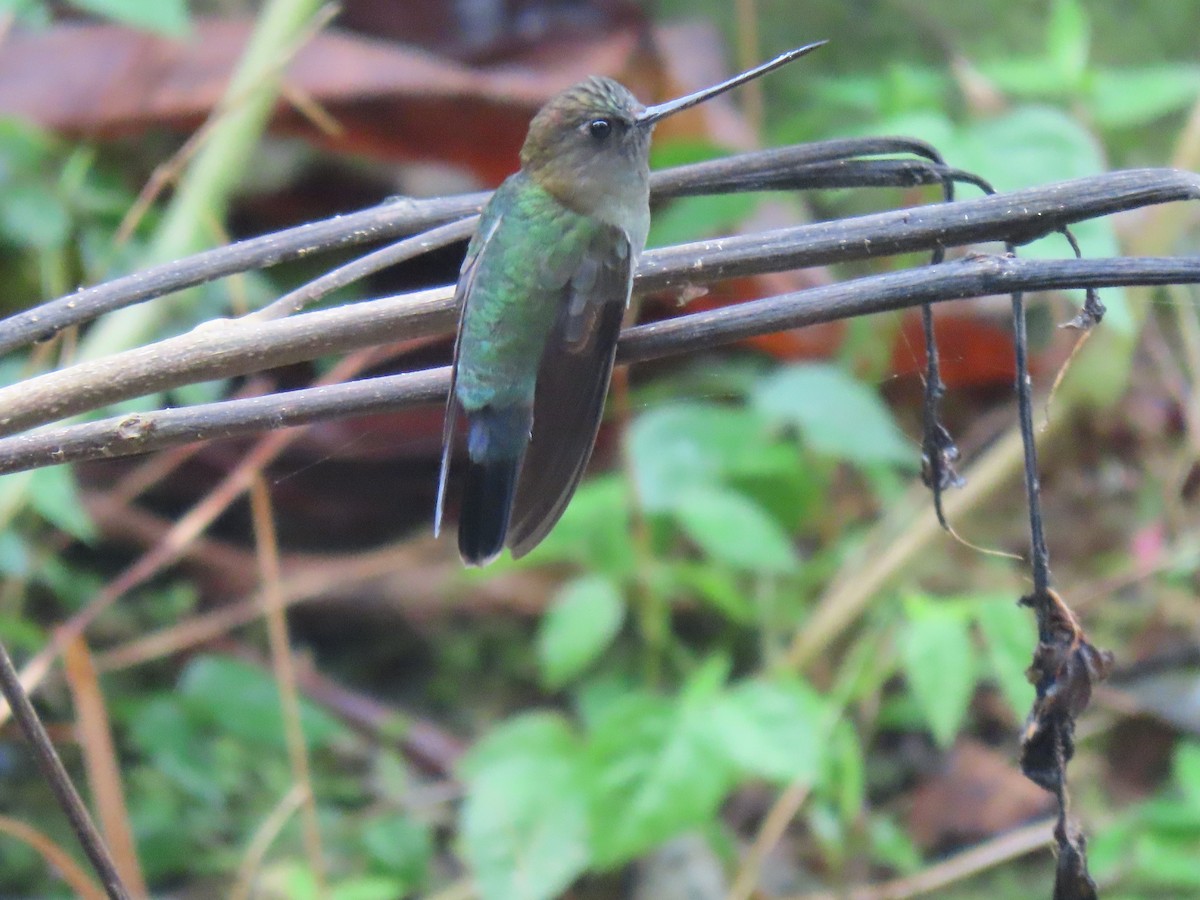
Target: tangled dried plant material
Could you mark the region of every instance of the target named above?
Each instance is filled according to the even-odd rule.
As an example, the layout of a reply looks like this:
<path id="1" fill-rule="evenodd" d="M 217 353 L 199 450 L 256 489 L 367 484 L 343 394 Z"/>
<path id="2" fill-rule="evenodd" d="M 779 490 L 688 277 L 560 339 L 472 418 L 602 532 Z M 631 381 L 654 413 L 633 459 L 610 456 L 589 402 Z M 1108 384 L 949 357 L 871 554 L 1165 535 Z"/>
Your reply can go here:
<path id="1" fill-rule="evenodd" d="M 1057 797 L 1059 809 L 1058 818 L 1054 832 L 1058 854 L 1053 900 L 1089 900 L 1098 896 L 1096 886 L 1087 870 L 1086 838 L 1068 818 L 1069 799 L 1066 784 L 1066 767 L 1074 753 L 1074 732 L 1076 719 L 1089 704 L 1094 685 L 1105 678 L 1111 669 L 1113 654 L 1098 649 L 1090 642 L 1071 610 L 1055 590 L 1048 589 L 1022 597 L 1020 604 L 1034 608 L 1038 626 L 1038 643 L 1028 675 L 1036 690 L 1036 698 L 1022 737 L 1021 768 L 1027 777 Z"/>

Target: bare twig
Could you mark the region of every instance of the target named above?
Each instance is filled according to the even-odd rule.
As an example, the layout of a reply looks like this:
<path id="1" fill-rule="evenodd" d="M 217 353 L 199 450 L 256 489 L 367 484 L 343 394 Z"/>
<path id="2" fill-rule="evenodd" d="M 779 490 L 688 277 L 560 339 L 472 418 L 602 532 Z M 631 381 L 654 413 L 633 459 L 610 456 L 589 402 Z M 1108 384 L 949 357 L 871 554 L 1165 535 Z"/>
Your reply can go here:
<path id="1" fill-rule="evenodd" d="M 107 848 L 30 702 L 4 645 L 0 642 L 0 689 L 33 751 L 38 764 L 70 823 L 84 851 L 101 881 L 110 900 L 127 900 L 130 896 L 125 887 Z"/>
<path id="2" fill-rule="evenodd" d="M 629 329 L 623 336 L 618 359 L 626 363 L 677 354 L 781 330 L 950 299 L 1022 290 L 1043 290 L 1082 285 L 1100 286 L 1200 281 L 1200 259 L 1019 260 L 1000 257 L 975 257 L 929 268 L 889 273 L 717 309 Z M 449 371 L 443 368 L 368 379 L 355 382 L 155 412 L 138 413 L 100 421 L 0 439 L 0 474 L 48 464 L 131 455 L 203 439 L 231 438 L 260 431 L 398 409 L 443 400 L 448 387 Z M 261 328 L 303 325 L 305 341 L 328 340 L 329 335 L 306 320 L 322 311 L 266 324 Z M 206 342 L 192 344 L 197 367 L 205 366 L 203 347 L 215 355 L 235 353 L 233 347 Z M 453 315 L 442 295 L 431 299 L 425 291 L 419 303 Z M 150 356 L 158 379 L 168 366 Z"/>
<path id="3" fill-rule="evenodd" d="M 120 769 L 105 703 L 90 650 L 81 636 L 70 643 L 65 653 L 64 666 L 76 711 L 77 727 L 88 774 L 88 782 L 104 835 L 112 850 L 114 861 L 134 896 L 140 898 L 149 896 L 139 858 L 122 786 Z"/>
<path id="4" fill-rule="evenodd" d="M 198 503 L 179 519 L 159 540 L 155 545 L 112 580 L 81 609 L 55 630 L 53 639 L 30 658 L 20 674 L 19 683 L 27 692 L 35 690 L 48 674 L 53 663 L 69 641 L 86 630 L 101 614 L 128 592 L 139 586 L 184 555 L 189 544 L 200 534 L 249 487 L 257 473 L 288 446 L 294 438 L 294 433 L 276 432 L 265 437 Z M 324 382 L 335 382 L 358 373 L 369 355 L 357 355 L 342 361 L 323 378 Z M 9 708 L 0 704 L 0 724 L 7 720 Z"/>
<path id="5" fill-rule="evenodd" d="M 1078 220 L 1147 204 L 1200 196 L 1200 174 L 1141 169 L 950 204 L 942 204 L 695 243 L 648 253 L 643 259 L 636 288 L 643 292 L 780 270 L 987 240 L 1023 241 L 1055 231 Z M 448 289 L 365 302 L 267 323 L 220 320 L 182 336 L 30 379 L 17 386 L 0 389 L 0 433 L 11 433 L 118 401 L 193 381 L 232 376 L 383 341 L 449 331 L 455 316 Z M 1066 279 L 1048 286 L 1081 286 Z"/>
<path id="6" fill-rule="evenodd" d="M 232 900 L 248 900 L 254 895 L 254 884 L 266 854 L 288 821 L 310 796 L 304 784 L 295 783 L 285 794 L 255 832 L 239 867 L 236 882 L 229 895 Z"/>
<path id="7" fill-rule="evenodd" d="M 1042 821 L 1002 835 L 949 858 L 917 873 L 869 887 L 857 888 L 838 894 L 825 892 L 800 895 L 790 900 L 905 900 L 923 895 L 1039 849 L 1049 846 L 1052 840 L 1053 821 Z"/>
<path id="8" fill-rule="evenodd" d="M 264 268 L 318 252 L 410 234 L 479 212 L 488 193 L 428 200 L 402 199 L 356 213 L 263 236 L 158 266 L 68 295 L 0 321 L 0 354 L 111 311 L 241 271 Z M 927 145 L 910 139 L 882 138 L 862 140 L 839 140 L 752 153 L 655 173 L 652 179 L 653 198 L 662 199 L 692 193 L 869 185 L 941 184 L 946 177 L 968 176 L 921 161 L 872 160 L 844 161 L 847 153 L 912 153 L 931 160 L 937 154 Z M 1017 243 L 1079 220 L 1146 205 L 1200 197 L 1200 175 L 1186 171 L 1145 169 L 1113 173 L 990 198 L 991 205 L 971 212 L 969 223 L 942 218 L 942 224 L 963 234 L 960 243 L 1000 238 L 1006 219 L 1020 218 L 1024 235 L 1008 234 Z M 839 258 L 838 252 L 862 248 L 868 257 L 930 248 L 939 235 L 937 226 L 913 247 L 913 234 L 903 227 L 912 213 L 928 226 L 929 207 L 892 213 L 882 224 L 903 230 L 907 239 L 898 246 L 872 229 L 873 215 L 853 220 L 866 226 L 842 234 L 834 222 L 810 227 L 794 236 L 825 244 L 821 258 L 804 263 L 804 253 L 777 268 L 815 265 Z M 743 262 L 722 253 L 722 272 L 707 280 L 749 273 L 735 267 Z M 719 251 L 728 239 L 690 245 L 693 258 L 696 250 Z M 755 249 L 734 245 L 733 253 L 755 255 Z M 667 286 L 654 283 L 657 272 L 649 270 L 649 289 Z M 678 263 L 664 252 L 660 266 Z M 805 246 L 792 241 L 791 252 Z"/>
<path id="9" fill-rule="evenodd" d="M 316 884 L 318 897 L 328 896 L 324 857 L 315 796 L 313 792 L 307 745 L 301 723 L 299 695 L 283 600 L 278 542 L 268 486 L 262 475 L 258 473 L 251 484 L 250 501 L 262 587 L 263 612 L 266 621 L 273 673 L 278 687 L 285 741 L 295 782 L 304 792 L 302 810 L 304 841 L 309 862 Z"/>
<path id="10" fill-rule="evenodd" d="M 34 849 L 44 860 L 82 900 L 104 900 L 106 894 L 93 882 L 89 876 L 67 852 L 42 832 L 25 823 L 4 815 L 0 815 L 0 833 L 21 841 Z"/>

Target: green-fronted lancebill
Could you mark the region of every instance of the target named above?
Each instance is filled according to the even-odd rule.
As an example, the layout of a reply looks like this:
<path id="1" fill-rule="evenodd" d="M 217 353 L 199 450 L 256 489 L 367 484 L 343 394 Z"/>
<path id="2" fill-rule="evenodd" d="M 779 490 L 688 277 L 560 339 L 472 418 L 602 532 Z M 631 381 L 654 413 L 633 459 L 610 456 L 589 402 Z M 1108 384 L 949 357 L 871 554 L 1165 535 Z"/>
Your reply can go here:
<path id="1" fill-rule="evenodd" d="M 467 457 L 457 542 L 465 563 L 486 565 L 506 546 L 519 558 L 537 545 L 562 515 L 588 462 L 599 427 L 622 319 L 630 299 L 633 273 L 649 232 L 649 146 L 654 123 L 784 65 L 822 45 L 824 41 L 801 47 L 717 85 L 666 103 L 644 108 L 626 88 L 609 78 L 592 77 L 554 97 L 534 116 L 521 152 L 521 169 L 500 186 L 484 210 L 461 269 L 456 293 L 461 313 L 455 348 L 452 387 L 447 407 L 434 534 L 440 532 L 457 414 L 466 417 Z"/>

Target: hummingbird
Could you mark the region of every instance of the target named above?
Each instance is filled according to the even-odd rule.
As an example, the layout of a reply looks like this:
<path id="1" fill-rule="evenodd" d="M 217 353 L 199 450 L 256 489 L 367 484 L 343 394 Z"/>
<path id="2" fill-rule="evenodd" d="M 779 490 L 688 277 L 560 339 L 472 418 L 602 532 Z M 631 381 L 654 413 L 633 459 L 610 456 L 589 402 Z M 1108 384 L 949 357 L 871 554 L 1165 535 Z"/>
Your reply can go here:
<path id="1" fill-rule="evenodd" d="M 507 546 L 516 559 L 526 554 L 542 540 L 563 513 L 588 463 L 600 424 L 622 322 L 630 300 L 634 272 L 649 231 L 649 146 L 656 122 L 767 73 L 825 44 L 822 40 L 791 51 L 721 83 L 663 104 L 644 107 L 629 90 L 611 78 L 593 76 L 551 98 L 533 118 L 520 154 L 521 169 L 503 182 L 485 207 L 461 268 L 455 296 L 460 312 L 445 421 L 434 530 L 440 533 L 458 414 L 466 419 L 467 462 L 459 517 L 458 548 L 466 565 L 487 565 Z"/>

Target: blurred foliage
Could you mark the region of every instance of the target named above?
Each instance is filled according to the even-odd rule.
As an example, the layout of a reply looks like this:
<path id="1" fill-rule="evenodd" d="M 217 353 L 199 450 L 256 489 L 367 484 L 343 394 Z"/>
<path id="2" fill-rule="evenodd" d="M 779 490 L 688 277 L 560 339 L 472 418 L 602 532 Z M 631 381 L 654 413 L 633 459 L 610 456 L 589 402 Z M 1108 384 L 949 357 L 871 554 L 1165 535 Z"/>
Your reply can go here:
<path id="1" fill-rule="evenodd" d="M 829 884 L 918 870 L 926 857 L 900 823 L 887 740 L 908 735 L 936 752 L 979 730 L 976 699 L 996 693 L 1008 747 L 1033 696 L 1025 675 L 1035 631 L 1007 568 L 970 577 L 942 564 L 926 586 L 918 577 L 881 595 L 863 626 L 802 676 L 784 665 L 788 644 L 874 520 L 914 479 L 920 450 L 884 402 L 877 377 L 843 361 L 780 365 L 732 355 L 636 387 L 619 469 L 586 480 L 557 528 L 527 560 L 463 576 L 464 591 L 486 578 L 532 567 L 570 572 L 536 623 L 433 629 L 436 657 L 420 700 L 477 738 L 459 768 L 462 803 L 421 802 L 423 782 L 392 745 L 358 736 L 312 704 L 303 709 L 335 899 L 368 900 L 434 890 L 449 880 L 444 862 L 452 850 L 486 900 L 536 900 L 558 896 L 581 875 L 616 872 L 679 834 L 699 833 L 729 861 L 740 840 L 721 810 L 739 790 L 807 787 L 799 820 L 811 844 L 804 864 Z M 902 133 L 929 140 L 956 166 L 983 174 L 1001 190 L 1095 173 L 1114 165 L 1161 163 L 1200 87 L 1194 52 L 1200 6 L 1017 0 L 999 4 L 877 2 L 806 4 L 801 17 L 789 0 L 761 0 L 762 33 L 781 47 L 830 36 L 819 66 L 769 81 L 765 145 L 856 134 Z M 291 785 L 273 679 L 252 665 L 214 654 L 106 677 L 141 858 L 155 890 L 230 877 L 256 830 Z M 155 212 L 127 243 L 114 247 L 113 234 L 135 195 L 118 161 L 13 121 L 0 124 L 0 270 L 11 309 L 135 267 Z M 56 553 L 54 528 L 87 543 L 97 540 L 67 469 L 46 469 L 26 478 L 33 510 L 10 514 L 11 477 L 0 486 L 0 570 L 0 637 L 22 659 L 46 642 L 49 627 L 94 594 L 109 573 L 95 558 Z M 1086 806 L 1096 875 L 1134 898 L 1200 890 L 1192 847 L 1200 840 L 1200 746 L 1178 742 L 1170 781 L 1158 794 L 1124 809 L 1091 791 Z M 655 215 L 652 244 L 726 232 L 756 211 L 761 197 L 684 199 Z M 179 582 L 155 584 L 106 620 L 106 637 L 127 636 L 173 620 L 196 606 L 195 590 Z M 318 880 L 304 862 L 298 826 L 286 824 L 258 884 L 266 896 L 317 897 Z M 172 35 L 187 31 L 186 3 L 77 0 L 80 9 Z M 53 895 L 39 858 L 3 838 L 0 892 Z M 823 211 L 850 212 L 895 202 L 899 193 L 839 192 L 818 198 Z M 1111 222 L 1094 222 L 1077 229 L 1085 255 L 1110 256 L 1118 246 Z M 676 164 L 724 152 L 703 144 L 656 145 L 654 165 Z M 710 14 L 728 24 L 725 2 L 669 0 L 663 14 Z M 964 888 L 963 896 L 1014 896 L 1020 870 L 1009 869 L 989 888 Z M 1132 327 L 1115 294 L 1106 296 L 1114 328 Z M 15 7 L 22 21 L 38 22 L 45 5 L 25 0 Z M 1021 252 L 1064 255 L 1059 238 Z M 5 808 L 21 809 L 31 790 L 6 792 Z M 8 363 L 7 381 L 46 361 Z M 1193 555 L 1168 576 L 1194 575 Z M 0 747 L 0 779 L 16 779 Z M 1031 882 L 1044 894 L 1048 868 Z M 46 706 L 66 715 L 61 697 Z"/>

